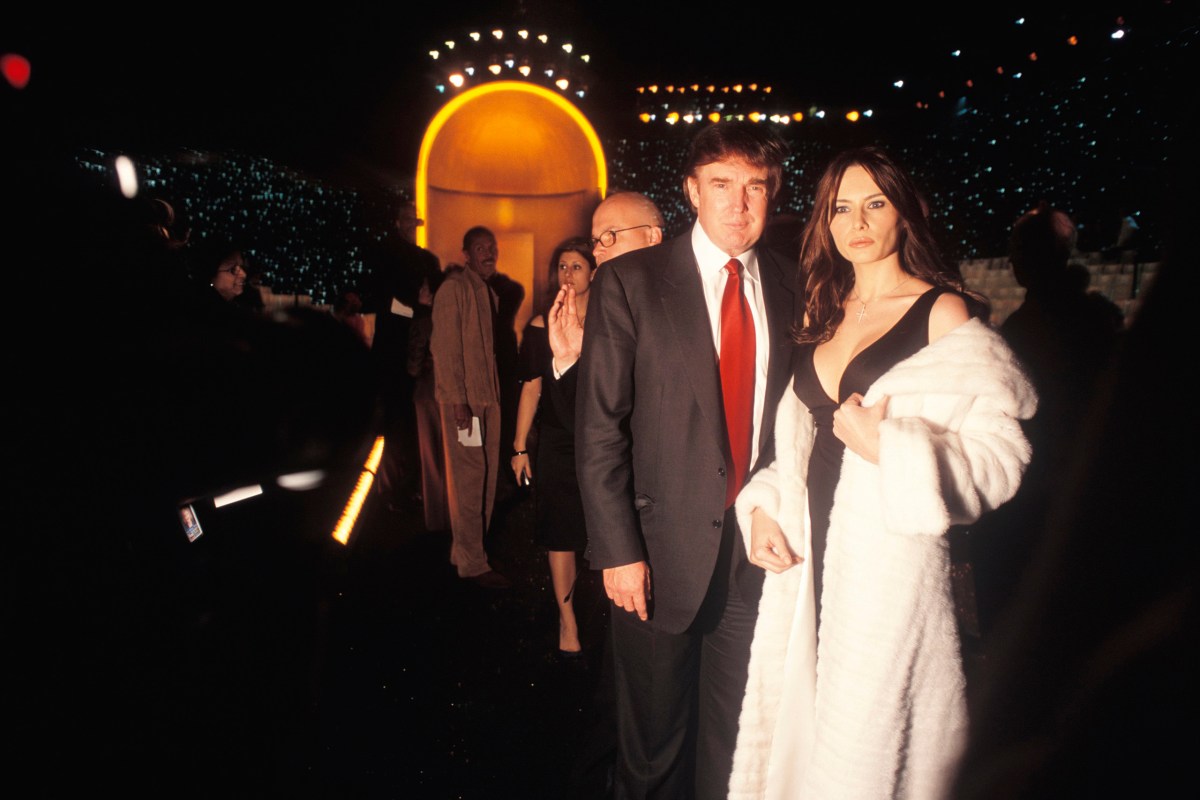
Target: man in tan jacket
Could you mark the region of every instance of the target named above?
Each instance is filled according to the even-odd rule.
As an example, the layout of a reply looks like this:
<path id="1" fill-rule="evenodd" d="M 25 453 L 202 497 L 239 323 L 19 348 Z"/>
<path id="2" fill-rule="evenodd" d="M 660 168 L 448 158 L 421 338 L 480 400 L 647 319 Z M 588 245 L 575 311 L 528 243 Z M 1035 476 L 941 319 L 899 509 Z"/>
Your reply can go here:
<path id="1" fill-rule="evenodd" d="M 485 227 L 473 227 L 464 235 L 463 250 L 466 267 L 450 267 L 433 300 L 433 328 L 430 343 L 434 369 L 436 399 L 441 406 L 452 536 L 450 559 L 460 577 L 469 579 L 486 588 L 503 589 L 511 585 L 508 579 L 491 568 L 484 547 L 484 538 L 493 510 L 499 465 L 501 412 L 494 342 L 494 320 L 497 298 L 486 282 L 495 273 L 498 250 L 494 234 Z"/>

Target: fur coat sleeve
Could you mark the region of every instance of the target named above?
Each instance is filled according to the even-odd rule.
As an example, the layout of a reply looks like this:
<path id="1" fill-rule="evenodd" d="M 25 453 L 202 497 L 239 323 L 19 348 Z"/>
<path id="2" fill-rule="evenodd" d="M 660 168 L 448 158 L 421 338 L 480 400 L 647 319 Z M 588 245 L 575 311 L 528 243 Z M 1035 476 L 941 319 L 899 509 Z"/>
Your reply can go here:
<path id="1" fill-rule="evenodd" d="M 830 798 L 937 797 L 965 734 L 966 714 L 957 630 L 949 584 L 947 530 L 1005 502 L 1015 493 L 1031 454 L 1018 420 L 1033 416 L 1037 396 L 1004 340 L 981 321 L 971 320 L 889 370 L 866 392 L 865 406 L 889 396 L 888 416 L 880 425 L 880 464 L 872 464 L 847 450 L 835 495 L 826 550 L 819 651 L 814 606 L 807 498 L 807 468 L 814 435 L 811 414 L 792 391 L 785 395 L 776 414 L 776 462 L 756 474 L 737 500 L 739 521 L 749 548 L 750 511 L 760 507 L 777 520 L 803 563 L 781 574 L 767 573 L 757 622 L 730 786 L 730 798 Z"/>

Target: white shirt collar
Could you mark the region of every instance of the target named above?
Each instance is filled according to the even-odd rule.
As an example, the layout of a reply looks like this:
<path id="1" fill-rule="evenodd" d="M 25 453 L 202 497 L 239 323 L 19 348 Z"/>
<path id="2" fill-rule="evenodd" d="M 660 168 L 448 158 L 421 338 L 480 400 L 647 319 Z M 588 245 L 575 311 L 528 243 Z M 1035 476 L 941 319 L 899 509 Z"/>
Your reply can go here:
<path id="1" fill-rule="evenodd" d="M 730 258 L 728 254 L 713 243 L 697 219 L 693 226 L 691 238 L 692 248 L 702 277 L 707 283 L 719 277 Z M 756 248 L 752 247 L 735 257 L 742 263 L 748 278 L 758 281 L 758 269 L 756 255 Z"/>

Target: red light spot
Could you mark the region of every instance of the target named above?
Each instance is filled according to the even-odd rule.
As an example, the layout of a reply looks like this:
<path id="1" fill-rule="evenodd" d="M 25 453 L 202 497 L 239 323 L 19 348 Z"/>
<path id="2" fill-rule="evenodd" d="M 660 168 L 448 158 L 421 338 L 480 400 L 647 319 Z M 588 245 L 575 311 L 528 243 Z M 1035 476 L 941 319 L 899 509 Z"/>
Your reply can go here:
<path id="1" fill-rule="evenodd" d="M 0 68 L 6 80 L 16 89 L 24 89 L 28 83 L 31 75 L 31 64 L 25 57 L 15 54 L 8 53 L 0 57 Z"/>

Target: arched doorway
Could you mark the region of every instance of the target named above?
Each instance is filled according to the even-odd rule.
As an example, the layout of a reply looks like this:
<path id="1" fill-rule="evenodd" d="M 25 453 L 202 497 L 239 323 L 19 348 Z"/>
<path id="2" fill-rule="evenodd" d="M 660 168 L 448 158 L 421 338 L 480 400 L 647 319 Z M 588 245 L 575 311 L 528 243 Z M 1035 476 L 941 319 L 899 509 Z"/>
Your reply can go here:
<path id="1" fill-rule="evenodd" d="M 554 248 L 565 236 L 589 234 L 591 213 L 606 191 L 607 175 L 603 150 L 591 124 L 574 105 L 552 90 L 520 81 L 499 81 L 476 87 L 451 100 L 432 118 L 421 143 L 416 180 L 417 213 L 427 224 L 418 230 L 418 243 L 436 253 L 444 265 L 462 262 L 462 236 L 470 227 L 483 224 L 495 232 L 499 247 L 499 270 L 526 287 L 526 299 L 516 319 L 518 333 L 549 291 L 547 266 Z"/>

